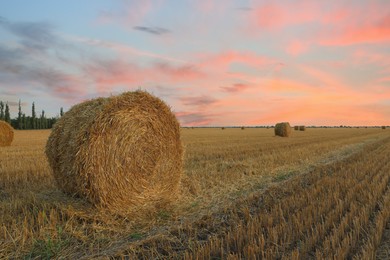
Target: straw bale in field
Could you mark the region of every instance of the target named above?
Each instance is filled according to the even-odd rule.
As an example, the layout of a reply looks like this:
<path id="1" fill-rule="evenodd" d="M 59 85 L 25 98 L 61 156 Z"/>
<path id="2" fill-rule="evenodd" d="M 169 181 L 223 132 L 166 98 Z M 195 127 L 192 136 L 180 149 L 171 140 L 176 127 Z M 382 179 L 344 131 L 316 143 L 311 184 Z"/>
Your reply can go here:
<path id="1" fill-rule="evenodd" d="M 294 126 L 294 130 L 299 130 L 299 126 Z"/>
<path id="2" fill-rule="evenodd" d="M 289 123 L 287 122 L 283 122 L 281 123 L 277 123 L 275 126 L 275 135 L 278 136 L 285 137 L 289 137 L 291 133 L 291 127 Z"/>
<path id="3" fill-rule="evenodd" d="M 382 126 L 382 129 L 386 129 L 386 126 Z"/>
<path id="4" fill-rule="evenodd" d="M 299 130 L 301 131 L 305 131 L 306 129 L 306 127 L 304 126 L 299 126 Z"/>
<path id="5" fill-rule="evenodd" d="M 1 120 L 0 121 L 0 147 L 3 146 L 10 146 L 13 140 L 14 136 L 14 130 L 12 126 L 6 122 Z"/>
<path id="6" fill-rule="evenodd" d="M 143 91 L 125 92 L 118 96 L 93 99 L 74 106 L 58 120 L 53 129 L 46 146 L 46 153 L 56 181 L 58 186 L 66 193 L 86 198 L 93 204 L 117 212 L 130 212 L 142 207 L 158 207 L 170 202 L 176 197 L 182 171 L 182 148 L 179 123 L 169 107 L 161 100 Z"/>

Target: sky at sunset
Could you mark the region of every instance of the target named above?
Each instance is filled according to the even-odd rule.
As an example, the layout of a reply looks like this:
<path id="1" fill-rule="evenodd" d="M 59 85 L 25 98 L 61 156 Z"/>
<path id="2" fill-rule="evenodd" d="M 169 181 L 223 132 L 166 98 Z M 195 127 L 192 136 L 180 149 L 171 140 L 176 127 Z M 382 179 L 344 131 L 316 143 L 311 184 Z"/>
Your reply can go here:
<path id="1" fill-rule="evenodd" d="M 10 104 L 12 118 L 17 116 L 17 105 L 20 98 L 26 115 L 31 115 L 31 103 L 35 101 L 37 113 L 44 109 L 48 116 L 56 116 L 62 106 L 65 111 L 75 104 L 91 98 L 114 95 L 122 92 L 143 89 L 161 98 L 169 104 L 183 126 L 260 125 L 273 125 L 278 122 L 288 121 L 293 125 L 390 125 L 390 0 L 313 1 L 305 0 L 246 1 L 242 0 L 182 0 L 134 1 L 130 0 L 58 1 L 29 0 L 0 1 L 0 100 Z"/>

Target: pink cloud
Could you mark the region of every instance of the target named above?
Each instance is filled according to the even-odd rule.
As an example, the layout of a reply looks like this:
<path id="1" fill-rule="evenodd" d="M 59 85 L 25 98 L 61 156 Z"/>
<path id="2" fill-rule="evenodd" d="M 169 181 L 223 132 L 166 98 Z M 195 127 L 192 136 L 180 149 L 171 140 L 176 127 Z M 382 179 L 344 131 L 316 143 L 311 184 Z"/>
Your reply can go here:
<path id="1" fill-rule="evenodd" d="M 225 87 L 221 87 L 222 90 L 226 92 L 233 93 L 241 92 L 242 91 L 248 88 L 249 86 L 249 85 L 241 83 L 237 83 L 233 84 L 233 86 Z"/>
<path id="2" fill-rule="evenodd" d="M 217 100 L 209 96 L 203 95 L 202 96 L 198 96 L 184 97 L 181 98 L 181 102 L 185 105 L 190 106 L 196 106 L 202 108 L 213 104 L 217 102 Z"/>
<path id="3" fill-rule="evenodd" d="M 258 67 L 270 64 L 270 62 L 274 62 L 276 61 L 267 57 L 259 55 L 255 53 L 247 52 L 229 51 L 225 51 L 215 54 L 199 54 L 198 57 L 200 61 L 200 66 L 209 67 L 215 67 L 215 68 L 227 70 L 231 64 L 236 63 L 243 63 Z"/>
<path id="4" fill-rule="evenodd" d="M 200 78 L 203 74 L 194 67 L 186 65 L 180 66 L 174 66 L 167 63 L 156 63 L 141 67 L 141 66 L 123 61 L 123 60 L 118 59 L 116 60 L 97 60 L 85 66 L 84 71 L 92 83 L 96 85 L 99 91 L 105 92 L 118 86 L 118 85 L 137 86 L 143 86 L 148 84 L 148 82 L 153 82 L 165 84 L 176 84 L 182 82 L 191 82 Z"/>
<path id="5" fill-rule="evenodd" d="M 289 31 L 285 30 L 292 27 L 302 29 L 299 33 L 303 38 L 298 42 L 294 41 L 290 42 L 286 48 L 287 53 L 294 55 L 298 55 L 306 50 L 307 45 L 313 43 L 329 46 L 343 46 L 362 43 L 385 43 L 390 41 L 390 4 L 376 1 L 371 1 L 366 3 L 348 4 L 314 1 L 295 1 L 277 2 L 273 1 L 259 4 L 254 7 L 252 13 L 249 17 L 250 27 L 248 33 L 252 35 L 254 32 L 265 31 L 272 33 L 281 33 L 284 29 L 288 36 Z"/>
<path id="6" fill-rule="evenodd" d="M 208 13 L 213 11 L 217 9 L 218 8 L 218 4 L 214 1 L 210 0 L 199 0 L 194 3 L 196 3 L 195 5 L 197 9 L 204 13 Z"/>
<path id="7" fill-rule="evenodd" d="M 195 66 L 191 65 L 173 66 L 168 63 L 157 63 L 154 68 L 171 79 L 176 82 L 180 80 L 187 81 L 189 81 L 197 79 L 204 76 L 204 75 L 205 74 L 198 70 Z"/>
<path id="8" fill-rule="evenodd" d="M 212 114 L 210 114 L 202 112 L 193 111 L 189 112 L 185 111 L 180 111 L 182 112 L 176 112 L 175 114 L 179 121 L 183 126 L 206 126 L 214 123 L 214 118 L 218 115 Z"/>
<path id="9" fill-rule="evenodd" d="M 377 81 L 379 83 L 385 83 L 390 84 L 390 77 L 384 77 L 382 78 L 378 78 Z"/>
<path id="10" fill-rule="evenodd" d="M 309 1 L 296 1 L 279 3 L 274 1 L 272 2 L 265 2 L 255 6 L 251 19 L 256 28 L 260 29 L 273 30 L 279 30 L 285 27 L 310 22 L 315 20 L 317 14 L 322 10 L 318 10 L 319 6 Z"/>
<path id="11" fill-rule="evenodd" d="M 366 25 L 360 26 L 356 25 L 349 26 L 341 30 L 336 30 L 331 33 L 328 33 L 327 36 L 323 36 L 323 39 L 319 42 L 324 45 L 335 45 L 340 46 L 356 44 L 363 43 L 373 43 L 390 42 L 390 23 L 385 26 L 370 25 Z"/>
<path id="12" fill-rule="evenodd" d="M 295 41 L 290 42 L 286 48 L 286 52 L 291 55 L 293 56 L 297 56 L 301 54 L 306 52 L 307 51 L 309 47 L 307 42 L 297 40 L 293 40 Z"/>
<path id="13" fill-rule="evenodd" d="M 351 62 L 354 64 L 367 65 L 376 65 L 384 67 L 389 66 L 388 72 L 387 70 L 383 73 L 386 74 L 390 73 L 390 54 L 385 53 L 378 51 L 372 50 L 368 50 L 361 48 L 360 48 L 352 53 L 352 58 Z"/>
<path id="14" fill-rule="evenodd" d="M 364 43 L 384 43 L 390 41 L 390 13 L 389 11 L 390 5 L 377 4 L 374 2 L 370 2 L 365 5 L 360 5 L 344 7 L 339 7 L 336 10 L 337 18 L 335 18 L 335 14 L 330 12 L 324 15 L 321 20 L 325 28 L 316 36 L 319 38 L 318 42 L 323 45 L 339 46 L 343 46 Z"/>

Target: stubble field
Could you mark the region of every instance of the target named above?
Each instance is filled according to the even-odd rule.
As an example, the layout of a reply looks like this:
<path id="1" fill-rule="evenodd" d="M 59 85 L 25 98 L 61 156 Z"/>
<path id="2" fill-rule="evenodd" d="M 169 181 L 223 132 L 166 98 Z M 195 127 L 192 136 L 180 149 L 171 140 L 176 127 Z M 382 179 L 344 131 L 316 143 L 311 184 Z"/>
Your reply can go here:
<path id="1" fill-rule="evenodd" d="M 386 228 L 390 215 L 390 131 L 374 128 L 308 129 L 304 131 L 294 131 L 291 138 L 274 137 L 273 129 L 241 128 L 221 130 L 217 129 L 182 129 L 182 141 L 185 148 L 184 167 L 180 196 L 169 208 L 158 209 L 131 216 L 115 216 L 106 212 L 97 210 L 81 199 L 68 197 L 57 189 L 44 154 L 45 143 L 51 131 L 16 131 L 14 141 L 10 147 L 0 147 L 0 258 L 69 258 L 73 259 L 106 258 L 151 258 L 224 259 L 229 258 L 262 259 L 319 259 L 328 258 L 385 259 L 390 256 L 388 236 Z"/>

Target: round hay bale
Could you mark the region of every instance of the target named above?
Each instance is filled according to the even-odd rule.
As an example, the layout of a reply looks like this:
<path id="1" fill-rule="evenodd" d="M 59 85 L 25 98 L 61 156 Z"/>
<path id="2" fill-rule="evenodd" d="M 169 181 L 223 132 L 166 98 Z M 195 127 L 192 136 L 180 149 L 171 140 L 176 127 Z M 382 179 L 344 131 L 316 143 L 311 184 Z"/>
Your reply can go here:
<path id="1" fill-rule="evenodd" d="M 294 130 L 299 130 L 299 126 L 294 126 Z"/>
<path id="2" fill-rule="evenodd" d="M 289 137 L 291 133 L 291 127 L 289 123 L 287 122 L 283 122 L 281 123 L 277 123 L 275 126 L 275 135 L 278 136 L 285 137 Z"/>
<path id="3" fill-rule="evenodd" d="M 225 127 L 220 128 L 223 130 L 225 130 Z"/>
<path id="4" fill-rule="evenodd" d="M 305 131 L 306 130 L 305 126 L 299 126 L 299 130 L 301 131 Z"/>
<path id="5" fill-rule="evenodd" d="M 0 146 L 2 147 L 6 146 L 10 146 L 13 140 L 14 136 L 14 130 L 12 126 L 6 122 L 1 120 L 0 121 Z"/>
<path id="6" fill-rule="evenodd" d="M 382 129 L 386 129 L 386 126 L 382 126 Z"/>
<path id="7" fill-rule="evenodd" d="M 143 91 L 136 91 L 106 98 L 99 98 L 87 101 L 74 106 L 60 118 L 54 127 L 46 145 L 46 153 L 56 181 L 60 189 L 69 194 L 85 198 L 95 205 L 118 213 L 135 211 L 142 207 L 162 207 L 176 197 L 181 179 L 183 150 L 180 138 L 180 126 L 175 116 L 163 101 Z"/>
<path id="8" fill-rule="evenodd" d="M 242 125 L 241 130 L 245 130 L 245 126 L 244 128 Z"/>

